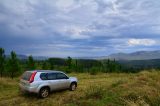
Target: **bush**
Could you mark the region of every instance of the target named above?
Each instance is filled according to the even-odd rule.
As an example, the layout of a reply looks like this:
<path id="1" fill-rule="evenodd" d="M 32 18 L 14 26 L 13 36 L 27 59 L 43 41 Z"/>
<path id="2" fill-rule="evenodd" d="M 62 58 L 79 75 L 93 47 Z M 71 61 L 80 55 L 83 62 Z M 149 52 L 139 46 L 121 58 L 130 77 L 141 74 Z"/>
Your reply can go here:
<path id="1" fill-rule="evenodd" d="M 98 72 L 98 68 L 96 67 L 92 67 L 90 71 L 88 72 L 92 75 L 96 75 Z"/>

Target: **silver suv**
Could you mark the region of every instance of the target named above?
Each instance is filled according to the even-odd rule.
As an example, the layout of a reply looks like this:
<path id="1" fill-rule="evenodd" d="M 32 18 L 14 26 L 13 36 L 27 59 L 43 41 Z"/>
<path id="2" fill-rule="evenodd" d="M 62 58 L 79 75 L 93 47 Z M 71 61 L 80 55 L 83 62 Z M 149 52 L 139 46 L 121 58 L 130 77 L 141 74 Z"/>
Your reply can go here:
<path id="1" fill-rule="evenodd" d="M 73 77 L 69 77 L 64 73 L 60 71 L 44 70 L 37 70 L 35 71 L 26 71 L 22 76 L 20 80 L 20 81 L 19 85 L 21 90 L 23 91 L 32 92 L 30 93 L 35 93 L 39 94 L 40 97 L 44 98 L 48 96 L 51 91 L 55 90 L 68 89 L 68 88 L 72 91 L 74 91 L 76 89 L 77 85 L 77 78 Z"/>

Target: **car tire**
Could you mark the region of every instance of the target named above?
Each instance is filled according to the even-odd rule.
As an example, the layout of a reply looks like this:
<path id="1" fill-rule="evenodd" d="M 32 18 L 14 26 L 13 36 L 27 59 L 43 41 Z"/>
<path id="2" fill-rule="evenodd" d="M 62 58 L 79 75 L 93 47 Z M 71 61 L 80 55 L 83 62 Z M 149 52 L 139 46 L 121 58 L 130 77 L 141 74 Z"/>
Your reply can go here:
<path id="1" fill-rule="evenodd" d="M 39 97 L 44 98 L 48 97 L 48 96 L 50 92 L 48 87 L 44 87 L 42 88 L 41 88 L 39 93 Z"/>
<path id="2" fill-rule="evenodd" d="M 70 91 L 72 91 L 76 90 L 77 84 L 75 83 L 71 83 L 70 87 Z"/>

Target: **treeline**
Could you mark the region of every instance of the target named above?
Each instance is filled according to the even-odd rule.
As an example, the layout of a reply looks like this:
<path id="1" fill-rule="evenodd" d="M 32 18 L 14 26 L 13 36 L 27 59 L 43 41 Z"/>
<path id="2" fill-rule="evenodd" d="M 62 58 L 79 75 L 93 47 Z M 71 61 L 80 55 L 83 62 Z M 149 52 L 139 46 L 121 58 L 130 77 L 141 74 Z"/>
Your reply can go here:
<path id="1" fill-rule="evenodd" d="M 122 66 L 114 60 L 100 60 L 82 59 L 72 59 L 71 57 L 65 58 L 67 59 L 59 58 L 50 58 L 46 60 L 34 60 L 32 56 L 29 56 L 28 59 L 20 60 L 17 57 L 16 53 L 13 51 L 12 50 L 9 57 L 6 57 L 5 52 L 6 51 L 2 48 L 0 48 L 0 76 L 8 76 L 12 78 L 13 78 L 22 74 L 24 71 L 29 70 L 35 70 L 35 69 L 39 70 L 43 69 L 44 70 L 60 70 L 68 73 L 73 72 L 87 72 L 91 74 L 95 74 L 99 72 L 106 72 L 104 73 L 111 72 L 122 72 Z"/>
<path id="2" fill-rule="evenodd" d="M 119 64 L 115 61 L 108 60 L 102 61 L 98 60 L 84 59 L 73 59 L 70 57 L 66 58 L 68 59 L 56 58 L 50 58 L 47 60 L 43 61 L 39 61 L 39 66 L 42 66 L 42 69 L 60 70 L 70 73 L 68 72 L 88 72 L 92 74 L 96 74 L 98 72 L 119 72 L 119 71 L 121 68 L 120 64 Z"/>
<path id="3" fill-rule="evenodd" d="M 122 68 L 123 66 L 123 71 L 128 72 L 138 72 L 144 70 L 149 70 L 153 69 L 160 70 L 160 59 L 152 59 L 150 60 L 121 60 L 117 61 L 120 65 L 121 63 Z"/>

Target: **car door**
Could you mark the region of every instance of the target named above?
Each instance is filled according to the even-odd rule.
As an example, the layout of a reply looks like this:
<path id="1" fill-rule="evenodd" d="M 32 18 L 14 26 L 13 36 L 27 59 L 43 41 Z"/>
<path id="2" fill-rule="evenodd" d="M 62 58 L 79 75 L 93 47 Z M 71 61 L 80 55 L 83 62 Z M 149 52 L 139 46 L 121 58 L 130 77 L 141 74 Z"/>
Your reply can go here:
<path id="1" fill-rule="evenodd" d="M 48 79 L 47 77 L 48 81 L 48 82 L 51 88 L 51 90 L 57 90 L 59 87 L 59 82 L 60 81 L 56 80 L 56 73 L 48 73 L 47 75 Z"/>
<path id="2" fill-rule="evenodd" d="M 62 73 L 57 73 L 56 78 L 57 82 L 58 80 L 58 85 L 59 89 L 64 89 L 69 88 L 70 84 L 69 78 L 64 74 Z"/>

